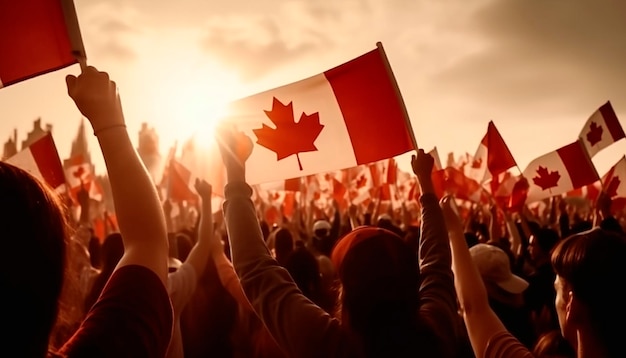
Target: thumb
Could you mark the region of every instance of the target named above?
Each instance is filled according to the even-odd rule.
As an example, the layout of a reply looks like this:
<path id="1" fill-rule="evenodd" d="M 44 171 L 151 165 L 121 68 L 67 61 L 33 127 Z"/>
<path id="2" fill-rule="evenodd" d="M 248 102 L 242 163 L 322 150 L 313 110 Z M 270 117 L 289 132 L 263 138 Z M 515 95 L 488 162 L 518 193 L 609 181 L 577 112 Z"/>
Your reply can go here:
<path id="1" fill-rule="evenodd" d="M 68 94 L 71 96 L 75 87 L 76 81 L 77 81 L 77 77 L 73 75 L 67 75 L 66 78 L 66 83 L 68 91 Z"/>

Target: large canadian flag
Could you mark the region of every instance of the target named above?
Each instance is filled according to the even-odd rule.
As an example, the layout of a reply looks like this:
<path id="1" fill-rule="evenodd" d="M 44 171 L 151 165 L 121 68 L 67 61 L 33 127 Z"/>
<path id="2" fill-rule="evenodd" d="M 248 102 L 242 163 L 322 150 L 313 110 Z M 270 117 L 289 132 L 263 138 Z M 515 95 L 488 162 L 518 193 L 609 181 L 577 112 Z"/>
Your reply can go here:
<path id="1" fill-rule="evenodd" d="M 396 156 L 415 149 L 415 142 L 403 102 L 382 46 L 379 44 L 377 48 L 354 59 L 322 73 L 303 80 L 270 90 L 233 102 L 228 121 L 250 136 L 254 144 L 252 153 L 246 164 L 247 181 L 251 184 L 274 181 L 357 166 Z"/>
<path id="2" fill-rule="evenodd" d="M 0 4 L 0 88 L 43 74 L 50 72 L 78 63 L 78 59 L 86 57 L 72 0 L 21 0 L 17 1 L 3 0 Z"/>
<path id="3" fill-rule="evenodd" d="M 559 195 L 595 182 L 599 179 L 597 172 L 594 166 L 584 148 L 582 142 L 579 140 L 535 159 L 525 169 L 522 174 L 527 179 L 529 186 L 526 201 L 526 203 L 532 203 L 552 196 Z"/>
<path id="4" fill-rule="evenodd" d="M 6 162 L 22 169 L 30 173 L 30 174 L 46 183 L 52 188 L 58 191 L 63 191 L 65 188 L 65 175 L 52 135 L 48 133 L 30 145 L 6 160 Z"/>
<path id="5" fill-rule="evenodd" d="M 602 187 L 605 192 L 610 198 L 621 197 L 626 198 L 626 156 L 623 156 L 614 166 L 610 168 L 608 172 L 603 176 L 602 181 Z"/>
<path id="6" fill-rule="evenodd" d="M 587 151 L 590 157 L 594 157 L 598 152 L 624 137 L 626 137 L 625 133 L 614 111 L 610 101 L 608 101 L 592 114 L 585 124 L 580 133 L 579 137 L 584 144 Z"/>
<path id="7" fill-rule="evenodd" d="M 479 183 L 485 182 L 498 175 L 517 165 L 511 153 L 492 120 L 488 124 L 487 132 L 481 141 L 472 161 L 465 166 L 465 175 Z"/>

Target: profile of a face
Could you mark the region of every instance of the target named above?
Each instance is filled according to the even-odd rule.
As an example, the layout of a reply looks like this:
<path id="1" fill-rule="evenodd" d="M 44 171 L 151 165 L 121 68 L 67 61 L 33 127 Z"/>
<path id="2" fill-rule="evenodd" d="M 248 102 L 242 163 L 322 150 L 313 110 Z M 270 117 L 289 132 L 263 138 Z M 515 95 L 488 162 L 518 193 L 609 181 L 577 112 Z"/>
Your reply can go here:
<path id="1" fill-rule="evenodd" d="M 571 314 L 571 307 L 573 296 L 570 285 L 561 277 L 557 274 L 554 285 L 556 293 L 555 304 L 557 314 L 561 333 L 566 340 L 575 348 L 577 341 L 576 332 Z"/>

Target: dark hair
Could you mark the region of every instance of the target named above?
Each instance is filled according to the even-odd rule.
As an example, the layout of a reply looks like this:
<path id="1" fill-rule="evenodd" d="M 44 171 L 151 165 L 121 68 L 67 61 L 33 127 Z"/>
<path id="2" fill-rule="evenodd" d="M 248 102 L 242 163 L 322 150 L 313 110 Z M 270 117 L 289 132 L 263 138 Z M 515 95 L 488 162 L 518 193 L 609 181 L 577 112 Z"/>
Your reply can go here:
<path id="1" fill-rule="evenodd" d="M 560 330 L 556 329 L 556 330 L 549 331 L 541 335 L 537 340 L 533 348 L 533 355 L 538 358 L 576 358 L 576 353 L 572 347 L 561 334 Z"/>
<path id="2" fill-rule="evenodd" d="M 289 229 L 285 228 L 279 228 L 273 233 L 274 237 L 274 244 L 276 259 L 279 263 L 284 266 L 286 258 L 294 249 L 294 240 L 292 234 Z"/>
<path id="3" fill-rule="evenodd" d="M 186 261 L 186 260 L 194 245 L 191 236 L 187 233 L 182 231 L 177 233 L 175 237 L 176 238 L 177 252 L 177 258 L 182 262 Z"/>
<path id="4" fill-rule="evenodd" d="M 96 302 L 108 280 L 112 274 L 119 261 L 122 257 L 124 253 L 124 247 L 122 237 L 120 233 L 112 233 L 107 236 L 104 241 L 102 246 L 101 265 L 101 269 L 95 278 L 89 290 L 86 295 L 83 303 L 84 311 L 87 312 L 91 309 L 92 305 Z"/>
<path id="5" fill-rule="evenodd" d="M 552 255 L 552 264 L 556 273 L 570 286 L 575 297 L 583 303 L 589 312 L 589 324 L 599 339 L 604 345 L 611 356 L 626 356 L 626 348 L 622 341 L 626 331 L 624 324 L 626 320 L 626 311 L 623 307 L 624 296 L 622 283 L 626 274 L 626 237 L 613 232 L 598 228 L 573 235 L 562 241 L 554 248 Z"/>
<path id="6" fill-rule="evenodd" d="M 341 292 L 338 309 L 343 325 L 358 336 L 367 357 L 402 356 L 427 356 L 434 351 L 439 352 L 438 341 L 418 316 L 419 304 L 418 293 L 420 280 L 416 253 L 398 235 L 385 229 L 369 227 L 362 227 L 354 230 L 337 243 L 333 252 L 332 258 L 341 284 Z"/>
<path id="7" fill-rule="evenodd" d="M 48 340 L 59 310 L 58 300 L 62 289 L 65 269 L 65 249 L 69 231 L 64 209 L 57 195 L 46 185 L 25 171 L 7 163 L 0 162 L 0 222 L 5 250 L 3 258 L 6 269 L 0 274 L 0 284 L 3 290 L 5 307 L 3 319 L 7 329 L 1 336 L 3 346 L 10 347 L 24 356 L 45 356 L 48 349 Z"/>
<path id="8" fill-rule="evenodd" d="M 560 237 L 557 231 L 553 229 L 547 228 L 540 228 L 533 233 L 538 246 L 541 250 L 547 254 L 549 254 L 555 246 L 559 241 Z"/>
<path id="9" fill-rule="evenodd" d="M 305 247 L 302 245 L 297 245 L 299 246 L 288 254 L 284 261 L 284 266 L 288 271 L 298 287 L 306 297 L 323 308 L 322 302 L 320 302 L 321 286 L 321 280 L 318 262 L 314 255 Z"/>

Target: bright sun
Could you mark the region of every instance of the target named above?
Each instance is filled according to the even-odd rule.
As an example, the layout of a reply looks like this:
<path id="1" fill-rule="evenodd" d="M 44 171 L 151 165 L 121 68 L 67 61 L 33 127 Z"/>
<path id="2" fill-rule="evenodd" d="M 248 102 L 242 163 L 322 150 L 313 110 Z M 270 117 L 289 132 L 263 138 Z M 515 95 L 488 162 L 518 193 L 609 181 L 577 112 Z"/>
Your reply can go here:
<path id="1" fill-rule="evenodd" d="M 152 76 L 156 73 L 161 74 L 157 81 L 152 81 L 153 85 L 147 88 L 146 99 L 153 104 L 153 114 L 149 122 L 157 128 L 162 144 L 166 146 L 172 145 L 176 141 L 180 145 L 188 139 L 193 138 L 200 149 L 209 149 L 214 141 L 214 130 L 218 121 L 226 115 L 229 103 L 239 97 L 237 92 L 242 90 L 238 76 L 205 58 L 194 63 L 185 63 L 177 59 L 162 57 L 157 61 L 151 61 L 147 76 Z"/>

